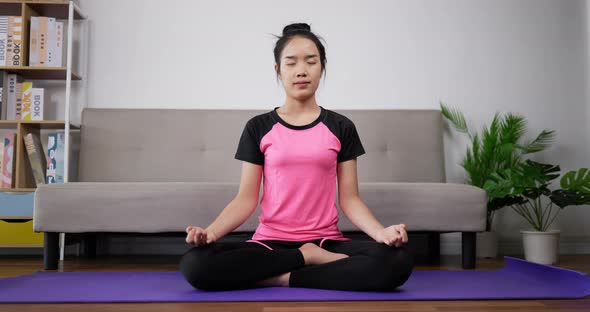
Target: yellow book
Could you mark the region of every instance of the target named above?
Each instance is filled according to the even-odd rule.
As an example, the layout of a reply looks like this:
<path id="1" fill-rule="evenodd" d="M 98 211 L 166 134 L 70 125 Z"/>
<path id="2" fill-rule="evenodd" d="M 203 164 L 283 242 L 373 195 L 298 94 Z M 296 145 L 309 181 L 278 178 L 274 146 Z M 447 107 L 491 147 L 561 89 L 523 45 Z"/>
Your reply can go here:
<path id="1" fill-rule="evenodd" d="M 32 115 L 33 117 L 32 98 L 32 88 L 32 82 L 23 82 L 22 85 L 22 104 L 21 119 L 24 120 L 33 120 Z"/>

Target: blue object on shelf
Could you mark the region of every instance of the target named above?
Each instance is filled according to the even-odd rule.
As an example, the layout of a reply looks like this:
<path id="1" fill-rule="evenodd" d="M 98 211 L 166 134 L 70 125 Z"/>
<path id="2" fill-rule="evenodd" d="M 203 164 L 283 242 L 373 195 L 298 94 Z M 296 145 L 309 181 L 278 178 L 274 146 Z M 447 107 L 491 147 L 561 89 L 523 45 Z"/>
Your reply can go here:
<path id="1" fill-rule="evenodd" d="M 34 200 L 34 192 L 29 193 L 0 193 L 0 216 L 16 217 L 21 216 L 33 216 Z"/>

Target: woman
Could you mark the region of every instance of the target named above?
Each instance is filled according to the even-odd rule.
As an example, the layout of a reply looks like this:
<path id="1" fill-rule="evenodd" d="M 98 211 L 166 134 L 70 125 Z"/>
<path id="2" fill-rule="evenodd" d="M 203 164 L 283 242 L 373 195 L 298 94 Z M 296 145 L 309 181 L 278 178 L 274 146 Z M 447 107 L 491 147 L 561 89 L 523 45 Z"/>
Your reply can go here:
<path id="1" fill-rule="evenodd" d="M 401 224 L 384 227 L 375 218 L 360 198 L 358 190 L 356 157 L 365 153 L 353 122 L 344 116 L 318 105 L 314 96 L 326 64 L 325 48 L 307 24 L 286 25 L 274 48 L 275 70 L 285 89 L 286 97 L 284 105 L 252 118 L 247 122 L 239 142 L 235 158 L 243 161 L 239 192 L 207 229 L 188 225 L 186 242 L 195 246 L 182 257 L 180 268 L 188 282 L 195 287 L 206 290 L 220 290 L 239 289 L 267 286 L 281 286 L 347 290 L 364 290 L 379 291 L 392 290 L 403 284 L 409 277 L 413 268 L 412 257 L 403 246 L 408 240 L 405 225 Z M 219 239 L 237 228 L 248 219 L 258 205 L 260 183 L 264 174 L 264 186 L 258 227 L 251 240 L 237 243 L 215 243 Z M 336 179 L 339 187 L 339 204 L 347 218 L 375 241 L 354 241 L 343 236 L 337 227 L 338 213 L 335 203 Z"/>

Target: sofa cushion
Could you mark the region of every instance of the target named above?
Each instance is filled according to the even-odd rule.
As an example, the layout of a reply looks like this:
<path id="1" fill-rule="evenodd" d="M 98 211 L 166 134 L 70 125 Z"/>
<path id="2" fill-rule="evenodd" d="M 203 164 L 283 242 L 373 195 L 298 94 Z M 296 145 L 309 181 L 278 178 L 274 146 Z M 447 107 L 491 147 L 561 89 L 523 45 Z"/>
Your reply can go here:
<path id="1" fill-rule="evenodd" d="M 271 108 L 262 110 L 208 109 L 183 110 L 179 109 L 129 109 L 85 108 L 82 115 L 78 182 L 239 182 L 242 163 L 234 158 L 241 134 L 248 120 L 258 114 L 269 112 Z M 354 123 L 366 153 L 358 158 L 358 182 L 445 182 L 442 116 L 440 110 L 362 109 L 332 109 L 337 113 L 343 114 Z"/>
<path id="2" fill-rule="evenodd" d="M 238 192 L 239 184 L 230 182 L 116 182 L 112 183 L 90 182 L 39 185 L 35 193 L 34 224 L 34 231 L 77 233 L 84 232 L 131 232 L 144 233 L 183 232 L 188 225 L 196 225 L 204 227 L 210 224 Z M 390 183 L 386 182 L 366 183 L 360 182 L 359 187 L 360 196 L 380 222 L 385 226 L 404 222 L 410 231 L 485 231 L 485 207 L 486 199 L 484 190 L 468 185 L 447 183 Z M 237 231 L 251 232 L 256 229 L 260 206 L 257 210 Z M 359 231 L 340 211 L 339 228 L 343 231 Z"/>

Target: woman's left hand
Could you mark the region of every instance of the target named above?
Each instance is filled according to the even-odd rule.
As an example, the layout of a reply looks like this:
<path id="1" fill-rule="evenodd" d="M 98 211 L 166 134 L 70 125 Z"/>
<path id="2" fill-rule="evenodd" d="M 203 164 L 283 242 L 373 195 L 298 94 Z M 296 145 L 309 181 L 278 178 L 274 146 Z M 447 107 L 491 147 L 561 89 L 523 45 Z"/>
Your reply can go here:
<path id="1" fill-rule="evenodd" d="M 408 238 L 405 224 L 400 224 L 396 225 L 393 225 L 383 229 L 381 231 L 377 232 L 375 240 L 379 243 L 383 243 L 389 246 L 399 247 L 403 244 L 408 242 Z"/>

